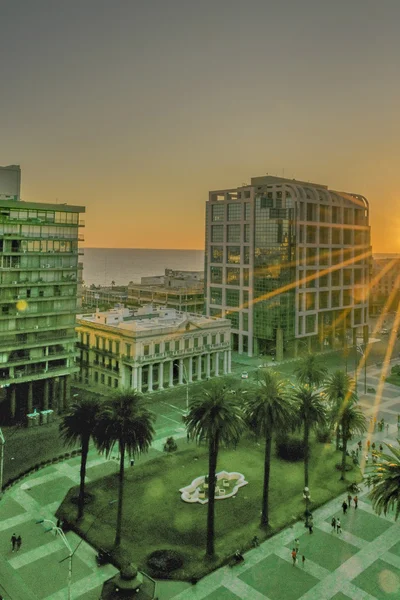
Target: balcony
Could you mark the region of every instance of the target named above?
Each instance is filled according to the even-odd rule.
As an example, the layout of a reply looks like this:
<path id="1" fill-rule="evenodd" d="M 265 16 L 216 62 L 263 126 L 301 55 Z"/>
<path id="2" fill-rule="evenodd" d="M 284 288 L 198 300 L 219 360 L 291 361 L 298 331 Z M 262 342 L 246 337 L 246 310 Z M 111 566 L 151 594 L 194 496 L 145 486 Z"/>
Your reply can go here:
<path id="1" fill-rule="evenodd" d="M 79 367 L 75 364 L 69 367 L 60 366 L 45 368 L 22 369 L 16 373 L 14 377 L 6 377 L 1 379 L 1 385 L 7 385 L 15 383 L 21 383 L 30 382 L 34 380 L 46 379 L 52 377 L 67 375 L 79 372 Z"/>
<path id="2" fill-rule="evenodd" d="M 109 350 L 101 348 L 93 347 L 90 349 L 97 353 L 106 355 L 107 356 L 115 356 L 117 355 L 113 352 Z M 88 348 L 88 346 L 85 346 L 85 348 Z"/>
<path id="3" fill-rule="evenodd" d="M 14 360 L 10 360 L 3 364 L 5 366 L 9 367 L 13 366 L 17 366 L 29 364 L 42 363 L 45 361 L 53 361 L 59 359 L 63 359 L 78 355 L 78 352 L 74 350 L 63 350 L 62 352 L 52 353 L 48 355 L 44 355 L 40 357 L 34 358 L 30 358 L 29 355 L 27 357 Z M 2 367 L 2 363 L 0 363 L 0 368 Z"/>

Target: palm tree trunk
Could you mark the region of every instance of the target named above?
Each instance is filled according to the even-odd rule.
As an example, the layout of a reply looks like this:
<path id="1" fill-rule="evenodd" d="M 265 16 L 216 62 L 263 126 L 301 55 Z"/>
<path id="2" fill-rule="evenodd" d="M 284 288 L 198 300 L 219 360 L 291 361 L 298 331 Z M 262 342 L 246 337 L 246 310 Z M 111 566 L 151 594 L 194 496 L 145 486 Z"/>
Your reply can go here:
<path id="1" fill-rule="evenodd" d="M 304 421 L 304 483 L 305 487 L 309 487 L 309 420 L 307 416 Z"/>
<path id="2" fill-rule="evenodd" d="M 268 504 L 269 492 L 270 465 L 271 459 L 271 455 L 272 437 L 271 432 L 268 426 L 266 433 L 265 453 L 264 470 L 263 494 L 262 507 L 261 522 L 261 526 L 268 526 L 269 522 L 269 508 Z"/>
<path id="3" fill-rule="evenodd" d="M 120 455 L 119 483 L 118 509 L 116 531 L 115 546 L 119 546 L 121 542 L 122 519 L 123 507 L 124 481 L 124 467 L 125 445 L 121 441 L 119 445 Z"/>
<path id="4" fill-rule="evenodd" d="M 215 517 L 215 480 L 218 451 L 218 433 L 214 439 L 210 439 L 209 444 L 209 466 L 208 473 L 209 477 L 208 479 L 209 487 L 208 502 L 207 525 L 207 546 L 206 555 L 211 559 L 215 553 L 214 543 L 215 531 L 215 523 L 214 525 Z"/>
<path id="5" fill-rule="evenodd" d="M 340 434 L 339 423 L 337 423 L 336 432 L 336 451 L 338 451 L 340 446 Z"/>
<path id="6" fill-rule="evenodd" d="M 81 455 L 80 478 L 80 484 L 78 504 L 78 520 L 82 518 L 84 513 L 85 489 L 85 485 L 86 469 L 87 459 L 89 448 L 89 436 L 83 436 L 82 439 L 82 451 Z"/>
<path id="7" fill-rule="evenodd" d="M 348 437 L 347 434 L 347 430 L 342 423 L 342 438 L 343 436 L 342 443 L 343 448 L 342 453 L 342 464 L 341 475 L 340 480 L 345 480 L 346 466 L 347 441 Z"/>

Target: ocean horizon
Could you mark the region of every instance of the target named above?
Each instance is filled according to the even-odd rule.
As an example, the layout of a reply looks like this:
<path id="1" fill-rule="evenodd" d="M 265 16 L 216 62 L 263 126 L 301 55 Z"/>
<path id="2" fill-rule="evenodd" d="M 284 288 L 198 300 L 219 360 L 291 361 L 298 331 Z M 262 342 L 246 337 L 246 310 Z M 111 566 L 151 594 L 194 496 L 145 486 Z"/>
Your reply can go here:
<path id="1" fill-rule="evenodd" d="M 179 249 L 175 250 L 167 249 L 119 248 L 83 248 L 84 253 L 82 257 L 83 269 L 83 280 L 86 286 L 93 285 L 110 286 L 112 281 L 117 285 L 126 285 L 131 281 L 135 283 L 140 283 L 141 277 L 146 276 L 163 275 L 166 268 L 178 270 L 200 271 L 204 270 L 204 250 Z"/>

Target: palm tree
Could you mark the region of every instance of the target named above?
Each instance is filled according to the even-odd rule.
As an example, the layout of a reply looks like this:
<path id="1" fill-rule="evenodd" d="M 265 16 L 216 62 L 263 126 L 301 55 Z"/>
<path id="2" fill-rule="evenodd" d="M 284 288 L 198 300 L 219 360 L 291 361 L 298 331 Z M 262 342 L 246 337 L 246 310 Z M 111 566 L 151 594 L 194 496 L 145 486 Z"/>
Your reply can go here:
<path id="1" fill-rule="evenodd" d="M 345 479 L 346 458 L 347 450 L 347 443 L 353 433 L 362 434 L 367 430 L 367 422 L 365 416 L 357 405 L 358 400 L 357 396 L 354 394 L 349 398 L 344 400 L 337 417 L 337 423 L 340 424 L 342 431 L 342 459 L 341 480 Z"/>
<path id="2" fill-rule="evenodd" d="M 130 458 L 148 451 L 150 447 L 154 434 L 153 424 L 155 417 L 145 406 L 143 398 L 139 393 L 130 390 L 121 392 L 108 400 L 100 414 L 96 434 L 96 442 L 100 452 L 105 452 L 108 457 L 117 443 L 120 457 L 118 506 L 115 546 L 119 546 L 121 541 L 124 488 L 124 468 L 125 454 Z"/>
<path id="3" fill-rule="evenodd" d="M 317 388 L 322 384 L 327 374 L 327 368 L 321 365 L 316 354 L 308 353 L 305 357 L 301 359 L 299 366 L 295 370 L 296 377 L 299 383 L 303 385 L 306 385 Z"/>
<path id="4" fill-rule="evenodd" d="M 396 448 L 391 444 L 385 443 L 391 454 L 386 453 L 380 455 L 380 462 L 374 466 L 374 471 L 371 478 L 372 480 L 373 488 L 369 495 L 372 501 L 374 510 L 380 515 L 383 511 L 386 516 L 388 510 L 395 509 L 395 520 L 397 520 L 400 513 L 400 448 Z M 400 440 L 397 441 L 400 445 Z"/>
<path id="5" fill-rule="evenodd" d="M 85 495 L 85 487 L 86 467 L 90 441 L 90 437 L 94 437 L 100 406 L 100 402 L 98 398 L 91 396 L 84 396 L 79 398 L 70 406 L 70 410 L 63 418 L 60 424 L 60 433 L 65 444 L 70 447 L 80 445 L 82 449 L 81 457 L 80 478 L 80 485 L 78 503 L 78 519 L 83 518 Z"/>
<path id="6" fill-rule="evenodd" d="M 297 407 L 298 413 L 298 420 L 303 426 L 304 456 L 304 484 L 308 489 L 309 481 L 309 459 L 310 455 L 309 442 L 310 431 L 314 428 L 320 427 L 326 425 L 326 410 L 320 394 L 314 390 L 308 385 L 300 385 L 293 389 L 292 397 Z"/>
<path id="7" fill-rule="evenodd" d="M 214 384 L 204 391 L 201 397 L 195 399 L 191 402 L 188 414 L 184 419 L 187 429 L 188 435 L 199 443 L 205 441 L 209 447 L 208 486 L 207 541 L 206 553 L 207 557 L 213 557 L 215 552 L 214 544 L 215 530 L 214 518 L 215 496 L 215 480 L 219 448 L 221 444 L 236 445 L 245 426 L 243 414 L 236 394 L 232 394 L 226 386 Z"/>
<path id="8" fill-rule="evenodd" d="M 268 526 L 269 522 L 269 507 L 268 503 L 270 470 L 272 439 L 273 433 L 277 431 L 284 431 L 292 428 L 295 421 L 295 411 L 293 403 L 286 394 L 285 383 L 279 378 L 275 372 L 268 370 L 263 371 L 259 380 L 259 387 L 255 389 L 254 395 L 247 403 L 245 411 L 246 420 L 257 435 L 263 436 L 265 440 L 264 476 L 261 521 L 261 526 Z"/>
<path id="9" fill-rule="evenodd" d="M 336 450 L 339 450 L 340 434 L 340 421 L 338 418 L 345 399 L 353 402 L 357 398 L 355 388 L 354 380 L 348 375 L 342 371 L 339 370 L 328 377 L 323 387 L 324 393 L 327 399 L 330 404 L 332 421 L 336 424 Z"/>

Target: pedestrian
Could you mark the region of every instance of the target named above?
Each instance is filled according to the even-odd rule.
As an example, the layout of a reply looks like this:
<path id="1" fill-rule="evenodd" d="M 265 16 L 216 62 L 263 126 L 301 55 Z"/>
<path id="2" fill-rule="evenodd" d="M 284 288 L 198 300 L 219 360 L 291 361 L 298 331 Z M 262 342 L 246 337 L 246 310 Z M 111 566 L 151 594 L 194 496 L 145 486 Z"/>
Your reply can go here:
<path id="1" fill-rule="evenodd" d="M 379 449 L 380 453 L 384 452 L 383 451 L 383 447 L 382 444 L 380 444 Z"/>
<path id="2" fill-rule="evenodd" d="M 334 517 L 332 517 L 331 524 L 332 528 L 332 532 L 334 532 L 336 529 L 336 518 Z"/>
<path id="3" fill-rule="evenodd" d="M 295 547 L 296 553 L 299 553 L 299 540 L 297 537 L 295 540 Z"/>
<path id="4" fill-rule="evenodd" d="M 16 551 L 15 550 L 17 539 L 16 535 L 14 532 L 11 537 L 12 552 Z"/>
<path id="5" fill-rule="evenodd" d="M 370 448 L 370 444 L 371 446 L 370 440 L 367 440 L 367 450 L 369 454 Z"/>
<path id="6" fill-rule="evenodd" d="M 368 465 L 369 459 L 369 457 L 367 453 L 365 456 L 366 465 Z"/>
<path id="7" fill-rule="evenodd" d="M 341 523 L 339 518 L 337 518 L 336 523 L 337 534 L 342 533 L 341 528 Z"/>
<path id="8" fill-rule="evenodd" d="M 375 442 L 373 442 L 371 447 L 372 449 L 373 454 L 374 452 L 376 447 Z"/>
<path id="9" fill-rule="evenodd" d="M 187 436 L 187 443 L 189 443 L 190 439 L 190 435 L 188 432 L 186 438 Z"/>
<path id="10" fill-rule="evenodd" d="M 358 497 L 357 494 L 354 498 L 354 504 L 356 510 L 358 506 Z"/>
<path id="11" fill-rule="evenodd" d="M 293 566 L 295 566 L 296 562 L 296 556 L 297 556 L 295 548 L 293 548 L 291 555 L 292 556 Z"/>
<path id="12" fill-rule="evenodd" d="M 305 561 L 305 557 L 306 556 L 302 555 L 302 565 L 304 569 Z"/>
<path id="13" fill-rule="evenodd" d="M 22 540 L 20 534 L 17 538 L 16 543 L 16 547 L 17 551 L 19 551 L 21 547 L 22 543 Z"/>
<path id="14" fill-rule="evenodd" d="M 377 456 L 375 452 L 372 456 L 373 463 L 376 464 L 377 462 Z"/>
<path id="15" fill-rule="evenodd" d="M 255 548 L 259 546 L 260 544 L 259 545 L 259 540 L 257 535 L 255 535 L 252 540 L 252 546 Z"/>
<path id="16" fill-rule="evenodd" d="M 386 432 L 388 435 L 389 429 L 389 425 L 387 422 L 386 427 Z"/>
<path id="17" fill-rule="evenodd" d="M 359 450 L 361 451 L 362 449 L 362 443 L 361 439 L 358 443 Z"/>
<path id="18" fill-rule="evenodd" d="M 313 520 L 312 515 L 310 518 L 309 516 L 308 525 L 309 533 L 312 534 L 313 532 Z"/>
<path id="19" fill-rule="evenodd" d="M 350 493 L 349 492 L 347 497 L 348 501 L 348 507 L 351 507 L 351 503 L 352 497 Z"/>
<path id="20" fill-rule="evenodd" d="M 346 513 L 348 506 L 346 500 L 344 500 L 342 504 L 343 514 L 347 514 Z"/>

